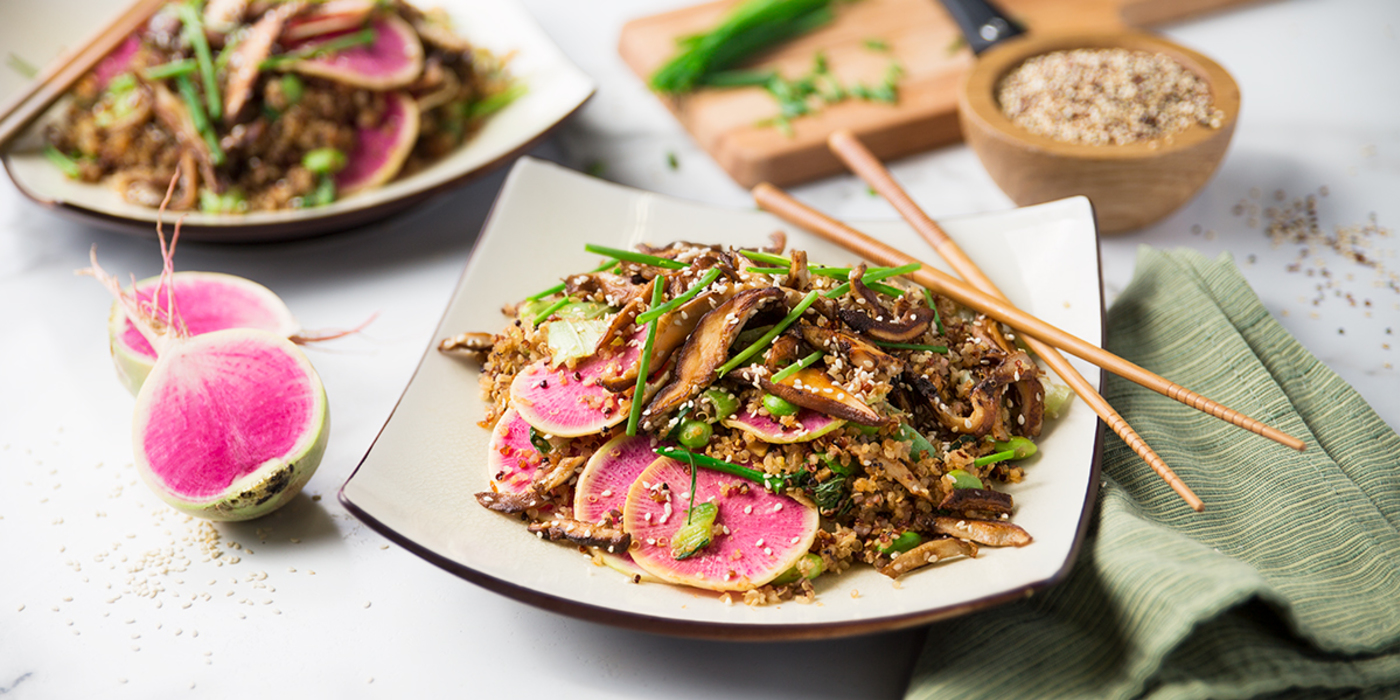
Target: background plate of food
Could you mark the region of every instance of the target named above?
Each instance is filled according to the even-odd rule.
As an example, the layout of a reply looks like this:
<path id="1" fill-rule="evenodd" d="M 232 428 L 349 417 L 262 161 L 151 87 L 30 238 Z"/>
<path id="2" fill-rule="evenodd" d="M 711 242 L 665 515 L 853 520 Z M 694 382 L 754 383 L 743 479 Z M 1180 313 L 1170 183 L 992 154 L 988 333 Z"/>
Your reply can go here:
<path id="1" fill-rule="evenodd" d="M 57 211 L 118 231 L 152 235 L 159 203 L 178 171 L 167 220 L 183 214 L 185 240 L 232 242 L 290 239 L 341 230 L 382 218 L 453 187 L 523 153 L 579 108 L 595 90 L 591 80 L 567 60 L 518 3 L 451 0 L 424 7 L 364 0 L 335 0 L 323 3 L 273 3 L 262 0 L 216 0 L 199 11 L 171 3 L 104 60 L 11 147 L 2 160 L 23 194 Z"/>
<path id="2" fill-rule="evenodd" d="M 875 558 L 884 571 L 858 560 L 847 570 L 817 576 L 794 595 L 705 590 L 621 574 L 573 541 L 547 541 L 559 532 L 528 533 L 522 519 L 537 519 L 539 512 L 508 516 L 490 509 L 511 478 L 489 452 L 509 455 L 500 442 L 526 438 L 506 430 L 495 444 L 489 419 L 501 406 L 481 391 L 482 364 L 439 352 L 436 341 L 470 331 L 496 333 L 515 324 L 502 310 L 519 302 L 559 282 L 588 286 L 588 275 L 606 255 L 584 251 L 585 243 L 627 250 L 682 241 L 755 249 L 768 247 L 773 231 L 786 231 L 785 255 L 806 251 L 809 265 L 851 266 L 861 262 L 846 252 L 760 212 L 719 209 L 618 186 L 526 157 L 515 164 L 430 346 L 395 410 L 340 495 L 349 510 L 384 535 L 449 572 L 504 595 L 554 611 L 594 621 L 668 634 L 727 639 L 798 639 L 859 634 L 926 623 L 1021 597 L 1059 580 L 1072 564 L 1096 489 L 1100 432 L 1096 415 L 1073 399 L 1040 430 L 1037 455 L 1017 463 L 1019 482 L 994 485 L 1015 501 L 1010 519 L 1034 539 L 1023 546 L 982 546 L 975 557 L 958 556 L 900 575 L 889 567 L 898 554 Z M 1103 309 L 1096 234 L 1090 205 L 1081 197 L 1005 212 L 946 220 L 946 229 L 1018 306 L 1089 341 L 1101 343 Z M 858 226 L 899 248 L 928 259 L 935 257 L 903 223 L 877 222 Z M 545 450 L 558 437 L 536 430 L 516 451 Z M 1098 368 L 1074 362 L 1092 384 L 1101 381 Z M 521 315 L 557 318 L 549 309 Z M 936 444 L 941 455 L 957 445 Z M 686 366 L 684 348 L 674 366 Z M 910 289 L 909 301 L 924 298 Z M 683 498 L 684 484 L 671 490 Z"/>

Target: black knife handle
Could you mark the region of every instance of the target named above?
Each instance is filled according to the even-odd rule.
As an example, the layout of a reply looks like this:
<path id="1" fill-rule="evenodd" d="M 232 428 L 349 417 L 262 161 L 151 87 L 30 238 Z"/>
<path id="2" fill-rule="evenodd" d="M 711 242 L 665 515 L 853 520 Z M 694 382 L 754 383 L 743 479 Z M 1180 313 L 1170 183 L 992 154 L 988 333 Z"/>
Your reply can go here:
<path id="1" fill-rule="evenodd" d="M 1025 33 L 1024 29 L 985 0 L 941 0 L 943 4 L 958 25 L 974 54 L 978 54 L 1007 39 Z"/>

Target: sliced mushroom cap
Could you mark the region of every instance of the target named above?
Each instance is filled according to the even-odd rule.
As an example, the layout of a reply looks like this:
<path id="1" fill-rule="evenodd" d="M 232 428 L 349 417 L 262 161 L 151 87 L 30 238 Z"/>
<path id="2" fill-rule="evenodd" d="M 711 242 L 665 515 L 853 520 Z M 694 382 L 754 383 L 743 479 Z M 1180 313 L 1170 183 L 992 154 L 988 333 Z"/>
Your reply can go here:
<path id="1" fill-rule="evenodd" d="M 887 565 L 879 569 L 880 573 L 895 579 L 904 574 L 930 564 L 946 559 L 958 556 L 976 557 L 978 548 L 976 544 L 958 539 L 946 538 L 926 542 L 896 557 Z"/>
<path id="2" fill-rule="evenodd" d="M 479 359 L 491 351 L 494 346 L 495 336 L 489 333 L 475 332 L 466 332 L 443 339 L 438 346 L 439 352 L 450 355 Z"/>
<path id="3" fill-rule="evenodd" d="M 791 253 L 789 271 L 784 285 L 796 289 L 805 289 L 811 280 L 808 266 L 808 258 L 806 252 L 801 250 L 795 250 Z"/>
<path id="4" fill-rule="evenodd" d="M 528 523 L 527 530 L 533 534 L 542 534 L 551 541 L 567 540 L 586 547 L 599 547 L 610 553 L 621 553 L 626 551 L 631 542 L 630 535 L 618 529 L 571 519 L 554 519 L 545 521 Z"/>
<path id="5" fill-rule="evenodd" d="M 717 305 L 734 296 L 738 290 L 731 285 L 721 291 L 711 291 L 705 292 L 658 320 L 658 332 L 653 344 L 650 366 L 654 369 L 665 364 L 675 350 L 681 347 L 693 333 L 703 317 Z M 622 391 L 635 385 L 638 370 L 638 366 L 634 363 L 627 367 L 609 368 L 599 377 L 599 383 L 612 391 Z"/>
<path id="6" fill-rule="evenodd" d="M 1024 546 L 1032 542 L 1031 536 L 1021 527 L 1009 522 L 947 517 L 942 516 L 934 518 L 933 528 L 935 532 L 993 547 L 1013 546 L 1018 547 Z"/>
<path id="7" fill-rule="evenodd" d="M 654 427 L 662 417 L 700 393 L 716 379 L 717 369 L 728 359 L 729 349 L 735 338 L 749 320 L 765 305 L 784 296 L 778 288 L 769 287 L 743 291 L 706 313 L 686 341 L 677 360 L 674 380 L 658 393 L 643 413 L 646 427 Z"/>
<path id="8" fill-rule="evenodd" d="M 852 270 L 849 277 L 852 294 L 856 297 L 857 305 L 867 309 L 843 308 L 839 311 L 841 320 L 863 335 L 887 342 L 910 342 L 920 337 L 927 331 L 935 316 L 934 310 L 924 307 L 915 308 L 902 318 L 885 308 L 878 295 L 867 287 L 861 280 L 867 267 L 862 263 Z"/>
<path id="9" fill-rule="evenodd" d="M 799 330 L 804 340 L 813 347 L 840 356 L 853 366 L 858 368 L 895 375 L 903 371 L 903 362 L 898 358 L 880 349 L 874 345 L 852 334 L 843 331 L 802 324 Z"/>
<path id="10" fill-rule="evenodd" d="M 243 38 L 233 50 L 234 54 L 230 64 L 225 97 L 224 119 L 228 124 L 236 123 L 239 114 L 248 102 L 257 79 L 262 61 L 267 58 L 286 22 L 302 8 L 302 2 L 290 2 L 275 7 L 260 17 L 245 34 Z"/>
<path id="11" fill-rule="evenodd" d="M 930 492 L 908 466 L 899 461 L 886 458 L 881 455 L 873 459 L 874 463 L 889 476 L 901 484 L 911 493 L 925 500 L 932 501 L 933 497 Z"/>
<path id="12" fill-rule="evenodd" d="M 375 0 L 329 0 L 314 4 L 303 13 L 288 22 L 280 33 L 280 39 L 283 44 L 292 44 L 326 34 L 359 28 L 365 23 L 366 19 L 376 6 Z"/>
<path id="13" fill-rule="evenodd" d="M 539 493 L 548 493 L 568 481 L 587 461 L 590 455 L 564 456 L 546 468 L 539 469 L 535 474 L 531 487 Z"/>
<path id="14" fill-rule="evenodd" d="M 549 500 L 540 494 L 529 490 L 519 493 L 498 492 L 490 491 L 476 493 L 475 497 L 480 505 L 494 511 L 507 514 L 517 514 L 546 504 Z"/>
<path id="15" fill-rule="evenodd" d="M 938 506 L 943 509 L 960 513 L 966 513 L 989 514 L 997 516 L 1010 513 L 1012 509 L 1012 497 L 1008 494 L 987 489 L 966 488 L 964 489 L 954 489 Z"/>
<path id="16" fill-rule="evenodd" d="M 751 383 L 757 383 L 762 389 L 795 405 L 811 409 L 833 417 L 871 426 L 883 426 L 891 423 L 893 419 L 881 415 L 858 397 L 835 383 L 820 369 L 808 367 L 776 383 L 766 377 L 750 371 L 739 375 Z"/>
<path id="17" fill-rule="evenodd" d="M 169 90 L 164 84 L 156 83 L 151 86 L 153 98 L 153 109 L 159 121 L 171 132 L 175 135 L 181 146 L 193 152 L 199 164 L 200 178 L 211 188 L 217 184 L 217 178 L 213 168 L 212 155 L 208 145 L 200 134 L 184 101 Z"/>
<path id="18" fill-rule="evenodd" d="M 796 336 L 784 333 L 774 339 L 773 343 L 764 354 L 764 365 L 773 371 L 780 370 L 800 358 L 802 342 Z"/>
<path id="19" fill-rule="evenodd" d="M 640 284 L 634 282 L 630 276 L 619 275 L 609 272 L 596 272 L 569 276 L 565 281 L 567 295 L 572 297 L 589 296 L 600 294 L 609 306 L 625 306 L 635 299 L 644 295 L 650 288 L 650 283 Z"/>

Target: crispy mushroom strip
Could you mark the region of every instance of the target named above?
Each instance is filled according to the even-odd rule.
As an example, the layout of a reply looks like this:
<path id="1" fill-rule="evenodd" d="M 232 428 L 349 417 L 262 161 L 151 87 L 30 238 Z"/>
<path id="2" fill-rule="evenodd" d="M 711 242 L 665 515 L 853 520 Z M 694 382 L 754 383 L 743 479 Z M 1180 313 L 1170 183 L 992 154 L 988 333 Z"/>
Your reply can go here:
<path id="1" fill-rule="evenodd" d="M 879 569 L 880 573 L 895 578 L 914 570 L 939 561 L 957 556 L 977 557 L 978 548 L 976 544 L 958 539 L 946 538 L 926 542 L 896 557 L 887 565 Z"/>
<path id="2" fill-rule="evenodd" d="M 570 519 L 556 519 L 529 523 L 526 529 L 533 534 L 540 534 L 552 541 L 567 540 L 586 547 L 599 547 L 610 553 L 618 553 L 625 552 L 631 543 L 630 535 L 617 529 Z"/>
<path id="3" fill-rule="evenodd" d="M 1038 379 L 1039 371 L 1027 354 L 1010 342 L 995 326 L 993 321 L 985 318 L 965 326 L 969 334 L 981 343 L 998 348 L 1008 356 L 1008 362 L 1012 363 L 1010 384 L 1012 392 L 1011 397 L 1017 409 L 1015 432 L 1028 437 L 1035 437 L 1039 435 L 1043 426 L 1044 405 L 1043 398 L 1044 387 Z"/>
<path id="4" fill-rule="evenodd" d="M 994 518 L 1010 514 L 1012 509 L 1012 499 L 1010 495 L 992 490 L 975 488 L 955 489 L 939 504 L 939 508 L 969 516 L 988 516 Z"/>
<path id="5" fill-rule="evenodd" d="M 800 250 L 794 250 L 791 254 L 789 272 L 784 285 L 795 289 L 806 289 L 810 281 L 810 276 L 806 251 Z"/>
<path id="6" fill-rule="evenodd" d="M 483 359 L 490 352 L 494 345 L 494 336 L 488 333 L 474 332 L 465 332 L 443 339 L 438 346 L 438 350 L 444 354 L 473 359 Z"/>
<path id="7" fill-rule="evenodd" d="M 809 366 L 776 383 L 772 382 L 766 373 L 748 368 L 738 369 L 732 374 L 748 384 L 755 384 L 764 390 L 793 404 L 835 417 L 870 426 L 882 426 L 892 423 L 894 419 L 880 414 L 858 397 L 835 383 L 820 369 Z"/>
<path id="8" fill-rule="evenodd" d="M 804 324 L 800 324 L 799 331 L 806 342 L 813 347 L 841 357 L 852 366 L 874 372 L 881 372 L 891 376 L 897 375 L 903 371 L 903 362 L 898 358 L 880 349 L 867 341 L 847 332 Z"/>
<path id="9" fill-rule="evenodd" d="M 625 306 L 635 299 L 643 296 L 649 289 L 649 284 L 638 284 L 633 282 L 631 276 L 624 276 L 608 272 L 596 272 L 568 276 L 565 280 L 567 296 L 576 298 L 587 296 L 600 295 L 605 303 L 611 306 Z"/>
<path id="10" fill-rule="evenodd" d="M 243 38 L 233 50 L 235 55 L 230 62 L 225 101 L 225 121 L 230 124 L 236 123 L 238 116 L 252 95 L 262 61 L 266 59 L 288 19 L 299 12 L 302 6 L 301 2 L 289 2 L 278 6 L 261 16 L 245 34 Z"/>
<path id="11" fill-rule="evenodd" d="M 530 491 L 515 493 L 487 491 L 474 494 L 480 505 L 493 511 L 508 514 L 518 514 L 547 503 L 547 499 L 540 494 Z"/>
<path id="12" fill-rule="evenodd" d="M 1032 542 L 1031 536 L 1022 528 L 1010 522 L 981 520 L 966 518 L 941 517 L 935 517 L 933 523 L 935 532 L 993 547 L 1013 546 L 1018 547 L 1024 546 Z"/>
<path id="13" fill-rule="evenodd" d="M 771 371 L 778 371 L 801 357 L 801 341 L 795 336 L 787 333 L 783 333 L 774 339 L 772 344 L 764 355 L 764 364 Z"/>
<path id="14" fill-rule="evenodd" d="M 575 475 L 588 459 L 588 455 L 563 457 L 548 467 L 537 471 L 532 482 L 532 488 L 540 493 L 548 493 L 562 485 Z"/>
<path id="15" fill-rule="evenodd" d="M 657 336 L 654 341 L 650 365 L 654 369 L 663 366 L 672 353 L 686 342 L 706 314 L 719 303 L 726 301 L 737 293 L 735 285 L 727 285 L 723 291 L 707 291 L 659 319 Z M 635 386 L 638 369 L 636 362 L 624 367 L 618 365 L 607 367 L 598 379 L 600 384 L 612 391 L 623 391 Z M 629 327 L 642 307 L 638 306 L 624 326 L 623 331 Z M 605 341 L 613 331 L 611 327 L 604 337 Z M 600 352 L 605 346 L 604 342 L 599 343 Z M 628 312 L 630 304 L 619 315 Z"/>
<path id="16" fill-rule="evenodd" d="M 848 278 L 857 306 L 864 308 L 842 308 L 839 312 L 842 321 L 863 335 L 882 341 L 906 343 L 914 341 L 926 332 L 935 315 L 933 310 L 926 307 L 915 308 L 902 318 L 885 308 L 878 295 L 863 284 L 862 279 L 867 267 L 862 263 L 852 270 Z"/>
<path id="17" fill-rule="evenodd" d="M 993 361 L 1000 360 L 971 390 L 968 397 L 969 411 L 960 415 L 943 397 L 941 387 L 942 381 L 935 375 L 914 377 L 912 382 L 915 389 L 927 398 L 939 423 L 952 432 L 981 437 L 993 432 L 996 427 L 999 410 L 998 403 L 1005 387 L 1028 378 L 1038 385 L 1036 378 L 1038 370 L 1029 356 L 1022 351 L 1003 358 L 999 352 Z M 1043 396 L 1036 385 L 1036 392 L 1022 406 L 1021 419 L 1017 421 L 1022 429 L 1034 428 L 1038 431 L 1043 415 Z"/>
<path id="18" fill-rule="evenodd" d="M 897 460 L 889 459 L 882 456 L 877 456 L 873 460 L 885 473 L 905 487 L 909 492 L 918 497 L 931 502 L 934 498 L 930 492 L 908 466 Z"/>
<path id="19" fill-rule="evenodd" d="M 157 118 L 169 131 L 173 133 L 180 144 L 194 153 L 199 164 L 200 177 L 211 189 L 218 182 L 213 167 L 213 157 L 208 145 L 196 128 L 193 119 L 184 101 L 169 90 L 164 84 L 156 83 L 151 86 L 153 98 L 153 109 Z"/>
<path id="20" fill-rule="evenodd" d="M 705 314 L 685 343 L 678 357 L 673 381 L 661 389 L 643 412 L 643 426 L 650 429 L 660 424 L 663 417 L 700 393 L 717 379 L 717 369 L 727 361 L 731 344 L 745 325 L 765 304 L 784 297 L 781 289 L 771 287 L 745 290 Z"/>
<path id="21" fill-rule="evenodd" d="M 780 254 L 784 251 L 787 241 L 787 237 L 785 232 L 781 230 L 776 230 L 769 234 L 770 245 L 760 250 L 773 254 Z M 805 259 L 805 252 L 803 252 L 804 257 Z"/>

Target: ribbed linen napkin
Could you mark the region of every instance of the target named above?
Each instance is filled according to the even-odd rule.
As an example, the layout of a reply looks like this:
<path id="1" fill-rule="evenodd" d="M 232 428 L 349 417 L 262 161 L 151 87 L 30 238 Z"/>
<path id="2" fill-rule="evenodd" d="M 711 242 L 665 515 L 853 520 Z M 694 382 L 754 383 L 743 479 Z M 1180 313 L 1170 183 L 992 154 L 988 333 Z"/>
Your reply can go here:
<path id="1" fill-rule="evenodd" d="M 906 695 L 911 700 L 970 698 L 1400 698 L 1400 439 L 1355 391 L 1296 342 L 1266 311 L 1227 255 L 1211 262 L 1196 252 L 1143 249 L 1139 253 L 1134 280 L 1108 313 L 1108 350 L 1196 391 L 1306 441 L 1302 454 L 1226 424 L 1115 376 L 1106 381 L 1105 397 L 1205 502 L 1205 513 L 1193 513 L 1117 436 L 1105 430 L 1104 477 L 1091 528 L 1074 568 L 1065 580 L 1026 600 L 933 625 Z"/>

